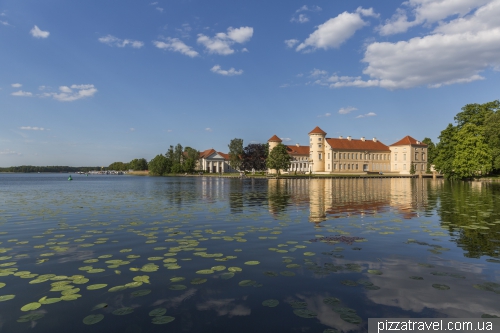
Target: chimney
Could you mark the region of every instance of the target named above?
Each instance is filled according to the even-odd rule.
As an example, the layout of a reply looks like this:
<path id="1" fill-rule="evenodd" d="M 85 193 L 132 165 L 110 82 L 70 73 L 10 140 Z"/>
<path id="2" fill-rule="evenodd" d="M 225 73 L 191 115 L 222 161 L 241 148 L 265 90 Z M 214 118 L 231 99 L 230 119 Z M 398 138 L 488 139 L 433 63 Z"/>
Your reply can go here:
<path id="1" fill-rule="evenodd" d="M 298 144 L 297 142 L 296 147 L 300 147 L 299 142 Z"/>
<path id="2" fill-rule="evenodd" d="M 347 138 L 350 142 L 351 140 L 351 136 L 348 136 Z"/>
<path id="3" fill-rule="evenodd" d="M 420 141 L 416 141 L 417 144 L 420 144 Z"/>
<path id="4" fill-rule="evenodd" d="M 365 142 L 363 141 L 365 141 L 365 137 L 361 137 L 361 141 Z"/>
<path id="5" fill-rule="evenodd" d="M 373 142 L 377 142 L 377 140 L 374 136 L 373 141 Z"/>
<path id="6" fill-rule="evenodd" d="M 343 139 L 343 137 L 341 136 L 339 136 L 339 139 Z"/>

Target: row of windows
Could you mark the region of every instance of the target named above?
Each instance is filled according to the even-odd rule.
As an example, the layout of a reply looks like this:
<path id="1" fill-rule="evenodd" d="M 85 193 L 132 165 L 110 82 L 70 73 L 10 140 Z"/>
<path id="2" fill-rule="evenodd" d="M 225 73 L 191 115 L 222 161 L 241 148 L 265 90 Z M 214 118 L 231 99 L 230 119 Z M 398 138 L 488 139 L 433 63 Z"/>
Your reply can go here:
<path id="1" fill-rule="evenodd" d="M 342 164 L 338 164 L 334 163 L 333 166 L 333 170 L 337 170 L 337 166 L 339 171 L 340 170 L 360 170 L 360 168 L 359 164 L 345 164 L 347 163 Z M 388 171 L 390 166 L 391 165 L 387 164 L 376 163 L 371 166 L 373 166 L 373 170 L 384 171 Z M 363 171 L 368 171 L 368 165 L 364 163 L 363 167 Z M 328 170 L 330 170 L 330 164 L 327 165 Z"/>
<path id="2" fill-rule="evenodd" d="M 426 168 L 426 165 L 425 164 L 421 164 L 421 169 L 423 172 Z M 403 169 L 401 170 L 407 170 L 407 165 L 405 164 L 402 165 Z M 394 170 L 398 170 L 398 164 L 394 164 Z M 415 170 L 417 170 L 418 166 L 419 165 L 415 165 Z"/>
<path id="3" fill-rule="evenodd" d="M 418 161 L 419 155 L 416 151 L 414 160 L 417 161 Z M 422 162 L 423 161 L 425 161 L 425 153 L 421 153 Z M 397 161 L 398 159 L 398 155 L 396 152 L 394 155 L 394 160 Z M 406 155 L 408 154 L 403 154 L 403 161 L 406 161 Z"/>
<path id="4" fill-rule="evenodd" d="M 391 155 L 387 154 L 374 154 L 352 153 L 333 153 L 333 159 L 337 159 L 337 154 L 339 159 L 368 160 L 389 160 Z M 319 160 L 322 160 L 322 153 L 318 153 L 318 156 Z M 327 156 L 328 160 L 329 160 L 331 156 L 329 152 Z"/>

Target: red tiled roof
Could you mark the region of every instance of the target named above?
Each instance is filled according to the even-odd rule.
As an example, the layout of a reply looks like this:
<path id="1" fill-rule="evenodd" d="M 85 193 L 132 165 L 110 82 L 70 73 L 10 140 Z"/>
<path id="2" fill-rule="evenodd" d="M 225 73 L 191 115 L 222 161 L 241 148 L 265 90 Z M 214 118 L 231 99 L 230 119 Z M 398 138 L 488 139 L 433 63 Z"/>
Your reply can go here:
<path id="1" fill-rule="evenodd" d="M 218 152 L 217 153 L 222 156 L 225 160 L 229 160 L 229 155 L 224 153 Z"/>
<path id="2" fill-rule="evenodd" d="M 199 157 L 202 159 L 207 157 L 216 152 L 214 149 L 208 149 L 202 152 L 201 151 Z"/>
<path id="3" fill-rule="evenodd" d="M 373 140 L 367 140 L 363 141 L 359 139 L 354 139 L 348 140 L 347 138 L 343 139 L 331 138 L 326 138 L 327 143 L 334 149 L 353 150 L 367 150 L 390 151 L 389 147 L 379 141 L 374 142 Z"/>
<path id="4" fill-rule="evenodd" d="M 267 141 L 270 142 L 282 142 L 282 140 L 278 137 L 275 135 L 274 135 Z"/>
<path id="5" fill-rule="evenodd" d="M 311 134 L 328 134 L 322 130 L 322 129 L 317 126 L 310 132 L 308 133 Z"/>
<path id="6" fill-rule="evenodd" d="M 395 143 L 389 146 L 399 146 L 406 145 L 421 146 L 426 147 L 427 145 L 419 141 L 421 143 L 417 143 L 417 140 L 410 136 L 405 136 L 404 138 Z"/>
<path id="7" fill-rule="evenodd" d="M 293 155 L 306 155 L 308 156 L 310 151 L 309 148 L 309 146 L 298 146 L 298 147 L 295 145 L 288 145 L 286 146 L 288 154 Z"/>

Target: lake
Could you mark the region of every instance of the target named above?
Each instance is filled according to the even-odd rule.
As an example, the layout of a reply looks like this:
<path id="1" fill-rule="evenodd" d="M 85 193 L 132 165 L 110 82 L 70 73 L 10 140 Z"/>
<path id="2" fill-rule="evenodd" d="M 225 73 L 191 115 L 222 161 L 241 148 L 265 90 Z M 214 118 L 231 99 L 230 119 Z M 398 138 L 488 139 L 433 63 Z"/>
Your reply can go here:
<path id="1" fill-rule="evenodd" d="M 67 180 L 69 174 L 0 174 L 0 332 L 219 332 L 367 332 L 367 318 L 479 318 L 485 315 L 500 316 L 500 183 L 452 182 L 428 179 L 301 179 L 281 180 L 196 177 L 73 176 L 72 182 Z"/>

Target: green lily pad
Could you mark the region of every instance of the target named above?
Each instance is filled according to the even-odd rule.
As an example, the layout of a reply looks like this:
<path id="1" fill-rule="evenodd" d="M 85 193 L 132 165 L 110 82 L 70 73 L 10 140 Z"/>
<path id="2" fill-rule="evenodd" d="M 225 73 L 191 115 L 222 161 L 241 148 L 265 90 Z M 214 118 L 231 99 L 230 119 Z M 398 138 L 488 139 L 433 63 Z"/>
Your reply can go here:
<path id="1" fill-rule="evenodd" d="M 40 305 L 41 304 L 45 304 L 44 305 L 56 303 L 62 300 L 61 298 L 47 298 L 45 297 L 39 300 Z"/>
<path id="2" fill-rule="evenodd" d="M 77 278 L 79 279 L 74 279 L 73 282 L 75 284 L 84 284 L 88 282 L 90 280 L 87 278 Z"/>
<path id="3" fill-rule="evenodd" d="M 167 316 L 157 316 L 153 318 L 152 321 L 153 324 L 166 324 L 171 322 L 175 320 L 175 317 Z"/>
<path id="4" fill-rule="evenodd" d="M 211 268 L 211 270 L 216 271 L 222 271 L 226 269 L 226 266 L 219 265 L 221 266 L 215 266 Z"/>
<path id="5" fill-rule="evenodd" d="M 107 290 L 110 292 L 115 292 L 122 291 L 127 289 L 127 287 L 122 285 L 120 285 L 118 286 L 113 287 Z"/>
<path id="6" fill-rule="evenodd" d="M 7 301 L 15 298 L 15 295 L 4 295 L 0 296 L 0 302 Z"/>
<path id="7" fill-rule="evenodd" d="M 242 270 L 242 268 L 238 267 L 230 267 L 229 266 L 228 271 L 233 272 L 241 272 Z"/>
<path id="8" fill-rule="evenodd" d="M 92 314 L 94 315 L 90 315 L 84 318 L 83 321 L 84 324 L 89 325 L 95 324 L 101 321 L 104 317 L 104 315 L 100 314 Z"/>
<path id="9" fill-rule="evenodd" d="M 286 276 L 293 276 L 297 275 L 293 272 L 289 271 L 284 271 L 280 272 L 281 275 Z"/>
<path id="10" fill-rule="evenodd" d="M 278 273 L 271 271 L 266 271 L 262 273 L 265 275 L 271 277 L 277 277 L 278 275 Z"/>
<path id="11" fill-rule="evenodd" d="M 6 284 L 1 282 L 0 283 L 0 288 L 3 288 Z"/>
<path id="12" fill-rule="evenodd" d="M 148 289 L 144 289 L 142 290 L 135 291 L 130 294 L 133 297 L 138 297 L 148 295 L 152 291 Z"/>
<path id="13" fill-rule="evenodd" d="M 157 308 L 149 312 L 149 316 L 163 316 L 166 312 L 167 310 L 164 308 Z"/>
<path id="14" fill-rule="evenodd" d="M 203 270 L 199 270 L 195 272 L 198 274 L 213 274 L 214 272 L 213 270 L 209 269 L 205 269 Z"/>
<path id="15" fill-rule="evenodd" d="M 302 267 L 298 264 L 290 264 L 286 265 L 286 268 L 298 268 Z"/>
<path id="16" fill-rule="evenodd" d="M 349 286 L 357 286 L 357 283 L 355 281 L 349 280 L 343 280 L 340 282 L 344 285 Z"/>
<path id="17" fill-rule="evenodd" d="M 195 278 L 191 280 L 191 284 L 201 284 L 207 282 L 207 279 L 201 278 Z"/>
<path id="18" fill-rule="evenodd" d="M 304 254 L 302 255 L 307 256 L 313 256 L 316 254 L 313 252 L 304 252 Z"/>
<path id="19" fill-rule="evenodd" d="M 383 272 L 379 270 L 375 270 L 371 269 L 372 270 L 368 270 L 368 273 L 375 275 L 382 275 L 383 273 Z"/>
<path id="20" fill-rule="evenodd" d="M 246 286 L 251 286 L 257 283 L 255 282 L 257 281 L 249 280 L 243 280 L 239 282 L 239 286 L 248 287 Z"/>
<path id="21" fill-rule="evenodd" d="M 340 302 L 340 299 L 333 297 L 327 297 L 323 299 L 323 302 L 328 305 L 335 305 Z"/>
<path id="22" fill-rule="evenodd" d="M 132 313 L 134 310 L 133 308 L 129 307 L 125 307 L 117 309 L 112 312 L 115 315 L 124 315 Z"/>
<path id="23" fill-rule="evenodd" d="M 68 295 L 65 295 L 61 296 L 61 299 L 64 301 L 70 301 L 75 300 L 81 297 L 81 295 L 79 294 L 72 294 Z"/>
<path id="24" fill-rule="evenodd" d="M 70 295 L 78 293 L 80 290 L 80 288 L 72 288 L 74 289 L 63 290 L 61 293 L 63 296 L 68 295 Z"/>
<path id="25" fill-rule="evenodd" d="M 250 265 L 257 265 L 261 263 L 258 261 L 248 261 L 243 264 Z"/>
<path id="26" fill-rule="evenodd" d="M 22 311 L 30 311 L 35 310 L 41 307 L 41 303 L 37 302 L 33 302 L 28 304 L 27 304 L 22 307 L 21 310 Z"/>
<path id="27" fill-rule="evenodd" d="M 221 276 L 222 279 L 229 279 L 233 277 L 234 277 L 235 274 L 232 272 L 225 272 L 227 273 L 223 273 Z"/>
<path id="28" fill-rule="evenodd" d="M 173 285 L 169 286 L 169 289 L 172 290 L 183 290 L 187 289 L 187 286 L 178 284 Z"/>
<path id="29" fill-rule="evenodd" d="M 309 318 L 315 318 L 317 317 L 317 313 L 314 312 L 306 309 L 296 309 L 293 311 L 295 315 L 299 316 L 299 317 L 311 319 Z"/>
<path id="30" fill-rule="evenodd" d="M 449 286 L 442 284 L 433 284 L 432 287 L 439 290 L 449 290 L 450 288 Z"/>
<path id="31" fill-rule="evenodd" d="M 264 306 L 269 307 L 276 307 L 279 303 L 279 301 L 275 299 L 269 299 L 262 302 L 263 307 Z"/>
<path id="32" fill-rule="evenodd" d="M 172 282 L 178 282 L 182 281 L 186 279 L 185 277 L 174 277 L 169 280 Z"/>
<path id="33" fill-rule="evenodd" d="M 107 303 L 100 303 L 96 305 L 90 310 L 93 311 L 99 309 L 105 308 L 109 306 L 108 305 Z"/>
<path id="34" fill-rule="evenodd" d="M 362 321 L 361 317 L 359 317 L 356 313 L 346 312 L 342 312 L 344 313 L 340 313 L 340 318 L 345 321 L 352 324 L 360 324 Z"/>
<path id="35" fill-rule="evenodd" d="M 108 285 L 106 284 L 93 284 L 95 285 L 91 285 L 87 286 L 87 290 L 95 290 L 104 288 Z"/>
<path id="36" fill-rule="evenodd" d="M 289 303 L 292 307 L 293 308 L 298 309 L 305 308 L 307 307 L 307 303 L 306 302 L 294 301 L 290 301 Z"/>
<path id="37" fill-rule="evenodd" d="M 44 314 L 40 313 L 31 313 L 26 315 L 20 316 L 17 322 L 24 322 L 35 321 L 44 317 Z"/>

